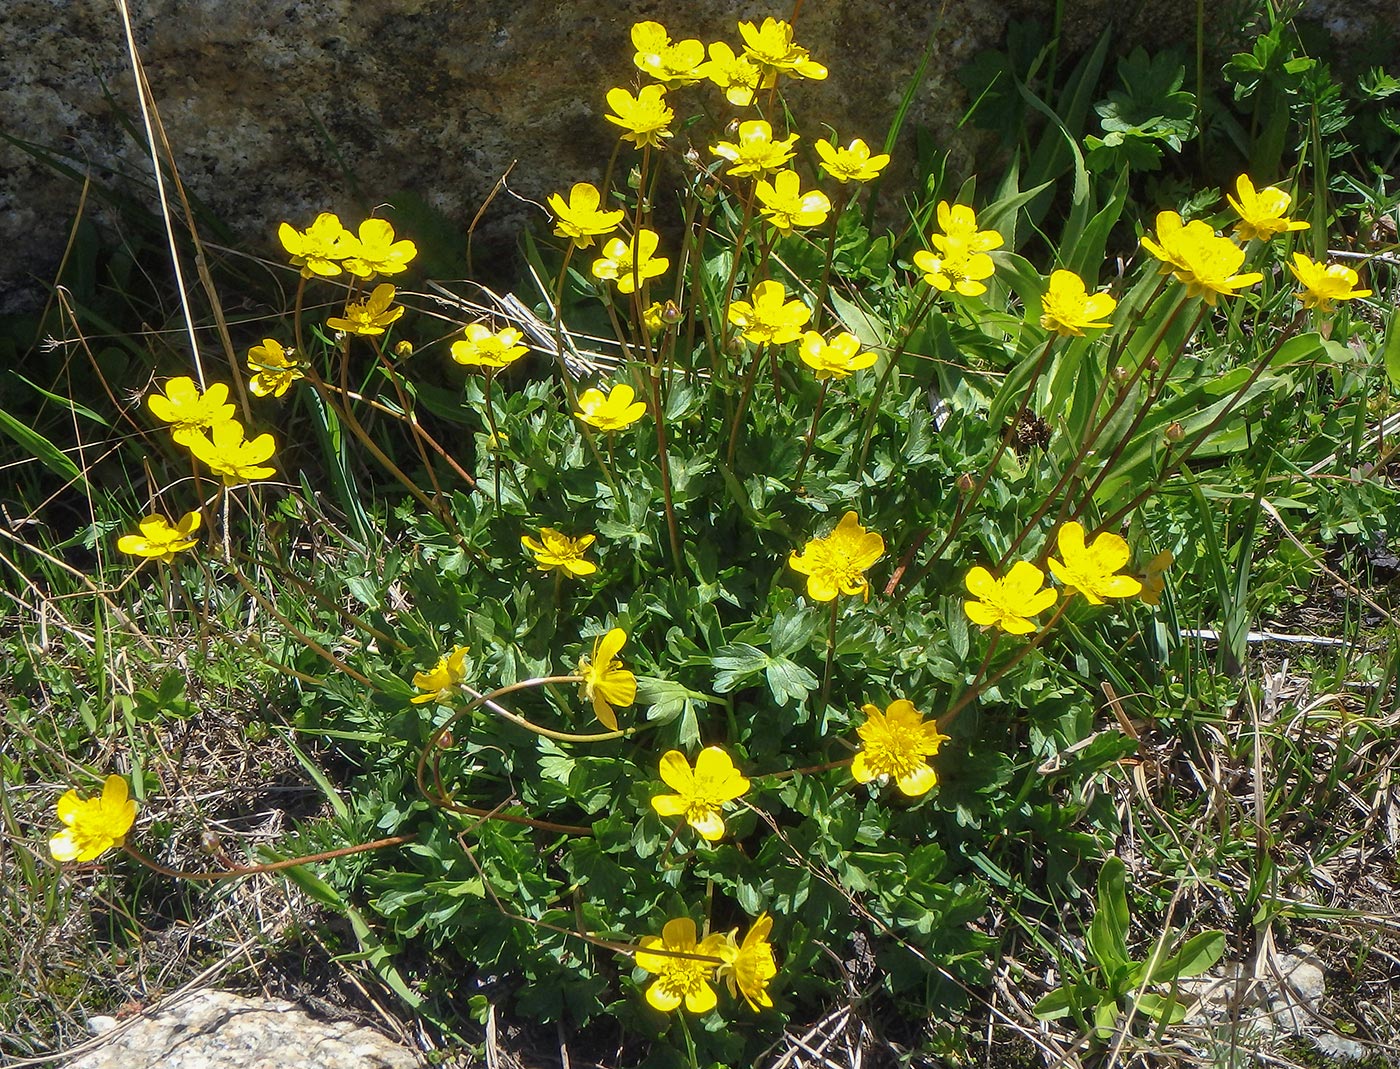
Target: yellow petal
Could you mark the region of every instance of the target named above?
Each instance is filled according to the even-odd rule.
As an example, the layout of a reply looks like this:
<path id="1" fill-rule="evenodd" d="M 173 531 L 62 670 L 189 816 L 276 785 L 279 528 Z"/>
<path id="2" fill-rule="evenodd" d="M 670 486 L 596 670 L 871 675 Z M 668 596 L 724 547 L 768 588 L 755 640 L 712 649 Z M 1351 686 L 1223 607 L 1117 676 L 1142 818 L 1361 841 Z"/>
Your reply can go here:
<path id="1" fill-rule="evenodd" d="M 674 790 L 683 794 L 691 792 L 694 786 L 694 773 L 683 753 L 673 749 L 664 754 L 660 761 L 659 772 L 661 779 Z"/>
<path id="2" fill-rule="evenodd" d="M 597 641 L 594 651 L 593 663 L 604 668 L 614 660 L 627 640 L 627 633 L 622 628 L 613 628 Z"/>
<path id="3" fill-rule="evenodd" d="M 680 795 L 658 795 L 651 798 L 651 803 L 654 809 L 660 816 L 669 817 L 681 815 L 686 811 L 687 803 Z"/>
<path id="4" fill-rule="evenodd" d="M 965 585 L 969 592 L 979 599 L 985 600 L 996 591 L 996 581 L 988 570 L 980 566 L 975 566 L 970 569 L 965 578 Z"/>
<path id="5" fill-rule="evenodd" d="M 877 773 L 870 768 L 865 753 L 861 752 L 856 755 L 851 766 L 853 775 L 857 782 L 864 783 L 870 782 L 876 778 Z"/>
<path id="6" fill-rule="evenodd" d="M 58 800 L 56 805 L 57 817 L 62 823 L 71 825 L 81 809 L 82 801 L 79 797 L 77 791 L 69 788 Z"/>
<path id="7" fill-rule="evenodd" d="M 937 775 L 931 766 L 924 764 L 911 773 L 899 779 L 896 784 L 897 788 L 906 796 L 915 797 L 925 794 L 937 783 Z"/>
<path id="8" fill-rule="evenodd" d="M 997 610 L 980 601 L 965 600 L 963 604 L 965 612 L 969 619 L 979 626 L 994 626 L 1001 620 L 1001 613 Z"/>
<path id="9" fill-rule="evenodd" d="M 698 987 L 687 994 L 685 998 L 685 1005 L 687 1010 L 693 1013 L 699 1014 L 708 1012 L 714 1009 L 717 1003 L 717 997 L 713 989 L 706 983 L 702 982 Z"/>
<path id="10" fill-rule="evenodd" d="M 658 980 L 649 987 L 646 994 L 647 1002 L 654 1008 L 662 1012 L 669 1012 L 677 1008 L 681 1003 L 682 997 L 669 986 L 663 986 L 662 982 Z"/>
<path id="11" fill-rule="evenodd" d="M 614 712 L 610 705 L 599 695 L 594 694 L 593 707 L 596 718 L 611 731 L 616 731 L 620 730 L 618 722 Z"/>
<path id="12" fill-rule="evenodd" d="M 688 821 L 706 841 L 716 841 L 724 835 L 725 827 L 723 819 L 718 811 L 711 810 L 707 812 L 688 817 Z"/>
<path id="13" fill-rule="evenodd" d="M 51 855 L 54 859 L 63 862 L 75 860 L 81 851 L 73 838 L 71 829 L 65 829 L 51 836 L 49 843 Z"/>

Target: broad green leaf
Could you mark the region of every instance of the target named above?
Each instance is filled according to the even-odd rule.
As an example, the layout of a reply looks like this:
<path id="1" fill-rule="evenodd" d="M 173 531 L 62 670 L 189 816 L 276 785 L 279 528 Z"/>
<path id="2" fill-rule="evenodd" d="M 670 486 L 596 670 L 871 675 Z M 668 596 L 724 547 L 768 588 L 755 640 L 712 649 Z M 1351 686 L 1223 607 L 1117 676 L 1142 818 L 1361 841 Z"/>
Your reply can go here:
<path id="1" fill-rule="evenodd" d="M 1069 1015 L 1075 1002 L 1074 996 L 1075 986 L 1068 984 L 1054 990 L 1038 1001 L 1032 1009 L 1032 1013 L 1040 1020 L 1055 1020 L 1063 1018 Z"/>
<path id="2" fill-rule="evenodd" d="M 1128 964 L 1130 960 L 1127 951 L 1127 933 L 1129 914 L 1125 891 L 1125 868 L 1121 860 L 1111 856 L 1105 861 L 1098 880 L 1097 909 L 1089 930 L 1088 943 L 1095 960 L 1107 974 Z"/>
<path id="3" fill-rule="evenodd" d="M 1114 1032 L 1114 1027 L 1119 1014 L 1119 1008 L 1116 1000 L 1110 997 L 1100 1001 L 1094 1011 L 1094 1028 L 1097 1038 L 1105 1041 L 1111 1038 Z"/>
<path id="4" fill-rule="evenodd" d="M 1165 997 L 1145 992 L 1137 996 L 1136 1003 L 1138 1010 L 1157 1021 L 1172 1024 L 1178 1023 L 1186 1017 L 1188 1007 L 1175 997 Z"/>
<path id="5" fill-rule="evenodd" d="M 1176 979 L 1193 977 L 1205 972 L 1217 963 L 1225 952 L 1225 934 L 1217 929 L 1197 934 L 1190 938 L 1171 954 L 1165 957 L 1156 964 L 1148 983 L 1168 983 Z"/>

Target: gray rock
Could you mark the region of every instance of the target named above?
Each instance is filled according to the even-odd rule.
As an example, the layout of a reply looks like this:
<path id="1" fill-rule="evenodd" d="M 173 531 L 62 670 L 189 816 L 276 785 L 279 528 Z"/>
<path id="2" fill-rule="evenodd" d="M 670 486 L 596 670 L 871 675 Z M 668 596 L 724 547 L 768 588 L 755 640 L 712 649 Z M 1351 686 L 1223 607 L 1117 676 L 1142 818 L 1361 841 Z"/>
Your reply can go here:
<path id="1" fill-rule="evenodd" d="M 184 182 L 231 230 L 240 247 L 282 259 L 274 234 L 281 219 L 305 226 L 321 209 L 360 219 L 379 203 L 419 196 L 463 231 L 506 171 L 512 191 L 537 201 L 577 180 L 598 180 L 615 143 L 615 129 L 602 119 L 606 89 L 634 81 L 628 30 L 638 20 L 663 18 L 673 36 L 739 42 L 736 21 L 788 14 L 792 4 L 755 5 L 749 0 L 701 0 L 667 9 L 650 0 L 558 3 L 554 0 L 375 0 L 147 0 L 132 2 L 134 35 Z M 889 180 L 895 188 L 912 175 L 912 134 L 920 124 L 964 160 L 972 130 L 955 128 L 967 102 L 955 74 L 974 53 L 1001 43 L 1008 19 L 1033 16 L 1051 24 L 1056 0 L 942 0 L 938 3 L 901 3 L 894 0 L 825 0 L 804 5 L 797 39 L 832 70 L 828 82 L 792 84 L 788 97 L 809 140 L 829 124 L 841 138 L 880 142 L 927 43 L 933 48 L 926 78 L 913 102 Z M 0 129 L 66 156 L 70 165 L 104 183 L 118 173 L 143 202 L 154 205 L 150 162 L 119 119 L 141 126 L 124 34 L 114 0 L 3 0 L 0 19 L 6 57 L 0 68 Z M 60 259 L 81 189 L 6 141 L 0 144 L 0 311 L 31 304 Z M 1117 0 L 1073 0 L 1063 5 L 1066 48 L 1083 48 L 1111 25 L 1124 43 L 1188 44 L 1195 39 L 1196 0 L 1125 4 Z M 476 241 L 513 243 L 519 223 L 541 210 L 505 193 L 495 199 L 478 228 Z M 1343 33 L 1397 19 L 1390 0 L 1318 0 Z M 1208 40 L 1228 39 L 1228 5 L 1209 4 Z M 718 112 L 725 109 L 716 92 L 697 89 Z M 1330 14 L 1368 6 L 1369 14 Z M 102 215 L 96 197 L 86 211 Z"/>
<path id="2" fill-rule="evenodd" d="M 119 1024 L 109 1018 L 92 1018 L 93 1030 L 111 1039 L 68 1064 L 70 1069 L 328 1069 L 411 1069 L 421 1063 L 413 1053 L 371 1030 L 346 1022 L 327 1022 L 314 1019 L 290 1003 L 278 1000 L 254 999 L 216 991 L 203 991 L 161 1008 L 153 1016 Z"/>

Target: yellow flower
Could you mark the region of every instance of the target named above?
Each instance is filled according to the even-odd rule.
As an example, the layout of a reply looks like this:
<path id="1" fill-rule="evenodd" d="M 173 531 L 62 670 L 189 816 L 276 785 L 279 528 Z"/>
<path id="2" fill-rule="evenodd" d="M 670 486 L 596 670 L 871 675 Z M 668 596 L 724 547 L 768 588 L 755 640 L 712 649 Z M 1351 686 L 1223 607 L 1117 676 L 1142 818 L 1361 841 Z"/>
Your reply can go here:
<path id="1" fill-rule="evenodd" d="M 382 219 L 368 219 L 360 224 L 357 237 L 349 242 L 350 255 L 343 262 L 344 269 L 359 278 L 370 279 L 377 274 L 390 275 L 404 272 L 417 253 L 416 244 L 409 240 L 396 240 L 392 224 Z"/>
<path id="2" fill-rule="evenodd" d="M 1005 578 L 996 579 L 984 567 L 972 567 L 965 579 L 966 587 L 978 600 L 964 600 L 965 613 L 974 623 L 982 627 L 996 626 L 1011 634 L 1027 634 L 1037 629 L 1029 619 L 1057 602 L 1058 595 L 1053 588 L 1042 589 L 1046 577 L 1041 569 L 1026 561 L 1017 561 Z"/>
<path id="3" fill-rule="evenodd" d="M 414 687 L 422 692 L 409 700 L 416 705 L 434 701 L 450 702 L 465 679 L 465 660 L 470 648 L 466 646 L 457 646 L 449 653 L 441 657 L 435 666 L 429 671 L 415 673 L 412 682 Z"/>
<path id="4" fill-rule="evenodd" d="M 649 335 L 654 337 L 660 333 L 667 324 L 663 317 L 664 307 L 661 302 L 653 301 L 643 312 L 642 319 L 644 328 Z"/>
<path id="5" fill-rule="evenodd" d="M 728 102 L 738 108 L 750 105 L 762 78 L 762 71 L 744 54 L 736 54 L 726 42 L 715 42 L 708 46 L 709 59 L 696 72 L 724 91 Z"/>
<path id="6" fill-rule="evenodd" d="M 778 973 L 771 945 L 767 940 L 772 928 L 772 918 L 765 912 L 755 919 L 741 945 L 736 941 L 737 929 L 727 934 L 720 952 L 723 962 L 717 970 L 717 976 L 727 984 L 732 994 L 741 994 L 754 1011 L 774 1005 L 767 991 L 768 983 Z"/>
<path id="7" fill-rule="evenodd" d="M 696 38 L 673 42 L 662 24 L 650 20 L 633 25 L 630 38 L 637 51 L 633 61 L 638 69 L 665 84 L 684 85 L 699 81 L 702 75 L 697 69 L 705 59 L 704 45 Z"/>
<path id="8" fill-rule="evenodd" d="M 765 71 L 761 88 L 770 88 L 780 71 L 815 80 L 826 79 L 828 72 L 826 67 L 810 59 L 808 51 L 792 42 L 793 28 L 788 22 L 767 17 L 758 28 L 751 22 L 739 22 L 738 27 L 743 40 L 745 53 Z"/>
<path id="9" fill-rule="evenodd" d="M 986 292 L 987 288 L 981 281 L 994 275 L 995 268 L 990 256 L 983 252 L 974 252 L 959 241 L 944 240 L 940 255 L 923 249 L 913 255 L 914 265 L 923 272 L 925 281 L 940 291 L 954 290 L 965 296 L 977 296 Z"/>
<path id="10" fill-rule="evenodd" d="M 595 388 L 590 388 L 578 395 L 579 411 L 573 413 L 577 418 L 600 430 L 610 432 L 623 429 L 640 419 L 646 412 L 645 403 L 635 400 L 635 391 L 629 384 L 615 384 L 607 395 Z"/>
<path id="11" fill-rule="evenodd" d="M 825 194 L 817 190 L 802 193 L 800 178 L 794 170 L 783 170 L 776 174 L 771 182 L 760 178 L 755 189 L 761 212 L 780 233 L 789 233 L 795 227 L 817 226 L 825 221 L 831 208 L 830 201 Z"/>
<path id="12" fill-rule="evenodd" d="M 507 327 L 494 333 L 483 323 L 473 323 L 464 328 L 465 339 L 453 342 L 450 349 L 452 357 L 458 364 L 496 369 L 506 367 L 528 352 L 528 347 L 520 343 L 524 336 L 518 329 Z"/>
<path id="13" fill-rule="evenodd" d="M 603 116 L 609 121 L 623 128 L 622 139 L 630 141 L 638 148 L 645 146 L 662 147 L 661 139 L 671 136 L 669 125 L 674 119 L 674 112 L 666 102 L 664 88 L 659 85 L 646 85 L 635 96 L 625 88 L 612 88 L 607 94 L 607 103 L 614 113 Z"/>
<path id="14" fill-rule="evenodd" d="M 1174 554 L 1169 550 L 1164 550 L 1153 557 L 1148 563 L 1142 579 L 1142 588 L 1140 596 L 1143 603 L 1154 607 L 1159 604 L 1160 598 L 1165 589 L 1165 571 L 1174 563 Z"/>
<path id="15" fill-rule="evenodd" d="M 669 266 L 668 258 L 653 256 L 659 244 L 659 235 L 651 229 L 641 228 L 631 242 L 616 237 L 605 244 L 601 257 L 592 263 L 591 272 L 596 279 L 615 281 L 621 294 L 630 294 L 636 291 L 641 283 L 665 273 Z"/>
<path id="16" fill-rule="evenodd" d="M 592 534 L 574 539 L 552 528 L 546 527 L 540 530 L 541 540 L 536 540 L 527 535 L 521 537 L 522 544 L 535 558 L 537 568 L 544 573 L 557 568 L 576 578 L 596 573 L 597 565 L 582 556 L 597 537 Z"/>
<path id="17" fill-rule="evenodd" d="M 923 795 L 937 783 L 937 774 L 924 758 L 937 754 L 942 742 L 950 738 L 939 733 L 936 722 L 926 722 L 909 700 L 899 699 L 891 703 L 883 714 L 872 703 L 862 706 L 866 719 L 857 730 L 864 746 L 852 762 L 852 773 L 858 782 L 867 783 L 881 776 L 893 780 L 899 792 L 911 797 Z"/>
<path id="18" fill-rule="evenodd" d="M 187 444 L 192 453 L 216 474 L 221 475 L 226 487 L 268 477 L 277 473 L 275 468 L 263 466 L 263 462 L 269 459 L 276 449 L 272 434 L 266 433 L 245 442 L 243 426 L 236 421 L 230 420 L 212 427 L 211 438 L 198 436 Z"/>
<path id="19" fill-rule="evenodd" d="M 856 336 L 848 332 L 840 332 L 827 343 L 816 331 L 808 331 L 803 334 L 799 354 L 802 362 L 813 369 L 818 380 L 833 378 L 844 378 L 856 371 L 873 366 L 878 358 L 874 351 L 860 351 L 860 342 Z"/>
<path id="20" fill-rule="evenodd" d="M 385 283 L 376 286 L 364 301 L 347 303 L 344 317 L 329 317 L 326 324 L 334 330 L 362 336 L 376 336 L 384 334 L 387 329 L 404 314 L 404 306 L 393 306 L 395 286 Z"/>
<path id="21" fill-rule="evenodd" d="M 1239 175 L 1236 187 L 1238 198 L 1226 195 L 1230 205 L 1242 219 L 1233 228 L 1240 241 L 1255 239 L 1267 241 L 1280 233 L 1309 228 L 1308 222 L 1290 220 L 1286 217 L 1291 204 L 1291 197 L 1285 192 L 1272 186 L 1256 191 L 1248 175 Z"/>
<path id="22" fill-rule="evenodd" d="M 591 701 L 595 715 L 609 730 L 616 731 L 620 729 L 612 706 L 631 706 L 635 700 L 637 683 L 635 675 L 622 667 L 622 662 L 616 658 L 627 638 L 626 632 L 619 628 L 614 628 L 595 640 L 591 659 L 586 655 L 578 662 L 577 673 L 584 678 L 579 689 L 585 701 Z"/>
<path id="23" fill-rule="evenodd" d="M 739 123 L 737 142 L 719 142 L 709 148 L 710 153 L 729 161 L 728 174 L 735 176 L 751 176 L 768 174 L 781 168 L 794 156 L 794 146 L 799 137 L 795 132 L 783 140 L 774 141 L 771 124 L 765 120 L 749 120 Z"/>
<path id="24" fill-rule="evenodd" d="M 1306 308 L 1316 308 L 1319 312 L 1326 313 L 1335 311 L 1335 302 L 1356 299 L 1372 295 L 1371 289 L 1354 289 L 1359 280 L 1357 273 L 1344 265 L 1315 262 L 1302 253 L 1295 252 L 1289 270 L 1304 288 L 1295 294 Z"/>
<path id="25" fill-rule="evenodd" d="M 171 425 L 172 437 L 177 443 L 187 447 L 205 431 L 232 420 L 236 407 L 227 401 L 230 389 L 224 383 L 215 383 L 203 394 L 188 376 L 180 376 L 167 381 L 164 395 L 156 393 L 148 394 L 147 403 L 153 415 Z"/>
<path id="26" fill-rule="evenodd" d="M 172 561 L 177 553 L 196 546 L 198 540 L 193 536 L 201 524 L 200 512 L 193 511 L 184 515 L 173 528 L 163 516 L 155 514 L 146 517 L 139 521 L 140 535 L 124 535 L 117 541 L 117 549 L 121 552 L 140 557 L 157 559 L 167 562 Z"/>
<path id="27" fill-rule="evenodd" d="M 695 924 L 688 916 L 667 921 L 660 936 L 644 936 L 635 957 L 637 966 L 657 977 L 648 988 L 645 998 L 652 1007 L 662 1012 L 670 1012 L 684 1003 L 686 1011 L 697 1014 L 709 1012 L 717 1005 L 717 997 L 710 983 L 721 960 L 724 935 L 713 933 L 697 944 Z M 712 961 L 700 960 L 696 955 L 715 959 Z"/>
<path id="28" fill-rule="evenodd" d="M 1042 298 L 1041 326 L 1062 336 L 1084 336 L 1085 329 L 1103 329 L 1111 325 L 1101 320 L 1112 313 L 1118 302 L 1106 293 L 1087 294 L 1084 282 L 1073 271 L 1057 270 L 1051 274 L 1047 291 Z"/>
<path id="29" fill-rule="evenodd" d="M 569 238 L 575 248 L 587 248 L 593 245 L 595 237 L 605 235 L 616 229 L 624 215 L 624 210 L 600 211 L 601 198 L 598 189 L 588 182 L 578 182 L 571 187 L 567 203 L 560 194 L 550 194 L 548 204 L 557 219 L 554 232 L 557 236 Z"/>
<path id="30" fill-rule="evenodd" d="M 279 239 L 290 256 L 292 265 L 301 267 L 301 273 L 306 279 L 318 275 L 328 277 L 341 275 L 343 259 L 355 254 L 356 238 L 344 228 L 336 214 L 324 212 L 319 214 L 311 225 L 304 232 L 295 230 L 288 222 L 281 222 L 279 229 Z"/>
<path id="31" fill-rule="evenodd" d="M 842 183 L 853 181 L 866 182 L 874 180 L 890 161 L 890 156 L 884 153 L 872 155 L 868 146 L 862 139 L 857 138 L 844 148 L 837 147 L 824 138 L 814 144 L 821 161 L 821 165 L 828 175 Z"/>
<path id="32" fill-rule="evenodd" d="M 57 802 L 57 818 L 68 827 L 50 837 L 49 846 L 51 855 L 60 862 L 94 860 L 110 848 L 121 845 L 134 822 L 138 805 L 128 797 L 128 786 L 123 776 L 111 775 L 106 779 L 101 797 L 81 798 L 74 789 L 68 790 Z"/>
<path id="33" fill-rule="evenodd" d="M 996 230 L 979 230 L 974 209 L 969 206 L 958 204 L 950 205 L 944 200 L 937 205 L 937 220 L 942 233 L 931 233 L 930 241 L 934 248 L 947 255 L 949 246 L 955 245 L 971 253 L 986 252 L 1001 247 L 1005 240 Z"/>
<path id="34" fill-rule="evenodd" d="M 681 751 L 669 750 L 660 760 L 660 776 L 665 783 L 678 793 L 652 796 L 651 803 L 658 814 L 664 817 L 683 815 L 688 823 L 707 841 L 716 841 L 724 835 L 725 827 L 721 812 L 723 804 L 743 796 L 750 786 L 749 780 L 740 774 L 727 753 L 720 747 L 710 746 L 700 752 L 693 770 Z"/>
<path id="35" fill-rule="evenodd" d="M 253 374 L 248 384 L 254 396 L 262 397 L 269 396 L 280 397 L 284 395 L 293 382 L 304 377 L 301 362 L 295 359 L 295 350 L 285 348 L 274 339 L 267 338 L 258 346 L 250 347 L 247 356 L 248 368 Z"/>
<path id="36" fill-rule="evenodd" d="M 868 531 L 859 523 L 856 511 L 848 511 L 830 535 L 809 540 L 801 552 L 792 551 L 788 562 L 796 572 L 807 576 L 807 593 L 815 601 L 831 601 L 840 593 L 861 595 L 869 601 L 869 585 L 863 574 L 884 554 L 884 540 L 878 533 Z"/>
<path id="37" fill-rule="evenodd" d="M 810 319 L 811 309 L 798 298 L 788 302 L 785 287 L 779 281 L 769 280 L 757 284 L 751 294 L 751 301 L 731 301 L 727 316 L 729 323 L 740 328 L 743 338 L 757 344 L 784 344 L 795 340 L 801 336 L 802 328 Z"/>
<path id="38" fill-rule="evenodd" d="M 1175 211 L 1163 211 L 1156 218 L 1157 239 L 1142 237 L 1142 245 L 1162 263 L 1162 274 L 1171 273 L 1188 287 L 1188 296 L 1200 296 L 1213 307 L 1220 295 L 1233 296 L 1237 290 L 1262 280 L 1262 273 L 1235 274 L 1245 259 L 1245 251 L 1228 238 L 1218 236 L 1209 225 L 1199 219 L 1186 224 Z"/>
<path id="39" fill-rule="evenodd" d="M 1057 532 L 1057 545 L 1064 562 L 1051 558 L 1047 562 L 1052 573 L 1066 588 L 1067 596 L 1079 591 L 1093 605 L 1103 604 L 1105 598 L 1121 598 L 1136 595 L 1142 590 L 1142 584 L 1132 576 L 1114 574 L 1127 563 L 1130 555 L 1127 543 L 1119 536 L 1110 532 L 1099 533 L 1092 545 L 1086 547 L 1084 529 L 1077 521 L 1071 521 L 1062 525 Z"/>

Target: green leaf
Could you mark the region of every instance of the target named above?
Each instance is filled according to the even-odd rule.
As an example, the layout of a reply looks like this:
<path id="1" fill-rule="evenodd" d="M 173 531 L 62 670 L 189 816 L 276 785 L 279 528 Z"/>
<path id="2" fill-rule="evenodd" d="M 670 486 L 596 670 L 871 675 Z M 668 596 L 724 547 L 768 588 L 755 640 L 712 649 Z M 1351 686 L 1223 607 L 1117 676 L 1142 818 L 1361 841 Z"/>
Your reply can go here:
<path id="1" fill-rule="evenodd" d="M 803 606 L 795 604 L 780 611 L 774 620 L 770 636 L 770 647 L 776 656 L 786 656 L 808 647 L 820 621 L 820 614 L 812 612 Z"/>
<path id="2" fill-rule="evenodd" d="M 1225 934 L 1217 929 L 1192 936 L 1173 953 L 1158 962 L 1147 982 L 1152 983 L 1169 983 L 1179 978 L 1188 978 L 1202 974 L 1216 964 L 1225 953 Z"/>
<path id="3" fill-rule="evenodd" d="M 770 663 L 768 655 L 758 648 L 746 643 L 724 645 L 713 658 L 713 664 L 716 670 L 715 691 L 720 694 L 730 693 L 744 685 L 746 681 L 764 671 Z"/>
<path id="4" fill-rule="evenodd" d="M 801 701 L 819 685 L 819 680 L 811 671 L 785 657 L 772 659 L 765 671 L 766 680 L 775 702 L 779 705 L 786 705 L 791 701 Z"/>
<path id="5" fill-rule="evenodd" d="M 1387 331 L 1383 353 L 1384 367 L 1392 388 L 1400 390 L 1400 308 L 1392 312 Z"/>
<path id="6" fill-rule="evenodd" d="M 1138 1010 L 1157 1021 L 1172 1024 L 1178 1023 L 1185 1018 L 1188 1008 L 1185 1004 L 1171 996 L 1165 997 L 1145 992 L 1137 996 L 1136 1003 Z"/>
<path id="7" fill-rule="evenodd" d="M 48 439 L 4 410 L 0 408 L 0 432 L 7 435 L 58 476 L 71 483 L 79 483 L 86 487 L 86 480 L 80 470 L 62 450 Z"/>
<path id="8" fill-rule="evenodd" d="M 1112 1037 L 1119 1010 L 1116 1000 L 1112 998 L 1105 998 L 1095 1007 L 1094 1016 L 1094 1028 L 1097 1038 L 1106 1041 Z"/>
<path id="9" fill-rule="evenodd" d="M 110 426 L 109 421 L 101 415 L 72 399 L 51 392 L 41 387 L 16 371 L 12 371 L 13 375 L 45 398 L 71 411 L 103 426 Z"/>
<path id="10" fill-rule="evenodd" d="M 1056 1020 L 1069 1016 L 1075 1003 L 1075 985 L 1067 984 L 1054 990 L 1038 1001 L 1032 1009 L 1032 1013 L 1040 1020 Z"/>
<path id="11" fill-rule="evenodd" d="M 1097 909 L 1089 930 L 1088 941 L 1090 950 L 1100 967 L 1108 974 L 1130 963 L 1127 951 L 1127 933 L 1129 914 L 1125 891 L 1125 868 L 1122 861 L 1116 857 L 1110 857 L 1105 861 L 1098 880 Z"/>

